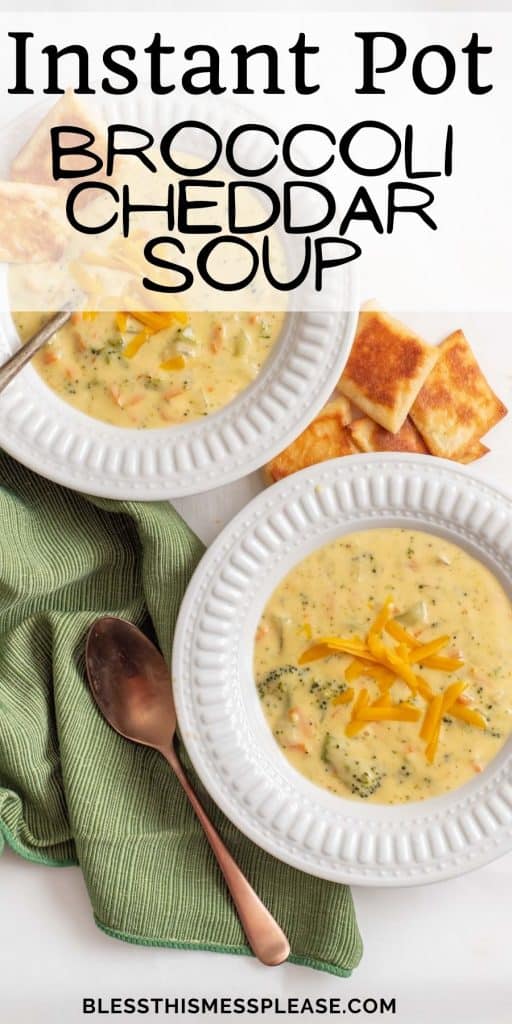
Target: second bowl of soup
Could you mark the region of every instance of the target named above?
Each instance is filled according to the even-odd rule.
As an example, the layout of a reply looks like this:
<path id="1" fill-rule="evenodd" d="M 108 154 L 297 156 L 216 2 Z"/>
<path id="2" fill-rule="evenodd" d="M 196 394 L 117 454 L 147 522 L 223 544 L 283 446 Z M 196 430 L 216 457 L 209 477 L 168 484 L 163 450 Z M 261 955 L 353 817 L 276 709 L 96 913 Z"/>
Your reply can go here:
<path id="1" fill-rule="evenodd" d="M 512 725 L 512 606 L 500 583 L 484 565 L 448 540 L 417 530 L 383 528 L 345 535 L 313 552 L 284 578 L 267 603 L 257 629 L 254 648 L 254 674 L 263 711 L 277 743 L 292 766 L 317 785 L 345 798 L 391 804 L 422 800 L 446 793 L 482 772 L 510 736 Z"/>

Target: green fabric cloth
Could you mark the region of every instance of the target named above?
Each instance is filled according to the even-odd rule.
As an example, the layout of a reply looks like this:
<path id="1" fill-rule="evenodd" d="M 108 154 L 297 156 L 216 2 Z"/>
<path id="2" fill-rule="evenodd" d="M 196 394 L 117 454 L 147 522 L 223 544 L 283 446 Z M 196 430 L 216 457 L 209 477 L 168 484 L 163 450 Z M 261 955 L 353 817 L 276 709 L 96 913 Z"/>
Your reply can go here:
<path id="1" fill-rule="evenodd" d="M 185 587 L 203 551 L 201 543 L 167 503 L 118 503 L 86 498 L 41 479 L 0 452 L 0 852 L 5 842 L 27 859 L 53 865 L 80 864 L 98 925 L 112 936 L 136 943 L 249 954 L 240 925 L 204 836 L 174 776 L 161 755 L 123 740 L 107 725 L 94 704 L 84 678 L 83 654 L 86 629 L 97 616 L 109 613 L 128 618 L 154 634 L 166 659 L 170 659 L 174 624 Z M 292 959 L 342 976 L 348 974 L 360 959 L 361 946 L 349 889 L 295 871 L 258 849 L 225 819 L 194 778 L 200 796 L 236 859 L 291 940 Z M 193 774 L 182 750 L 186 769 Z"/>

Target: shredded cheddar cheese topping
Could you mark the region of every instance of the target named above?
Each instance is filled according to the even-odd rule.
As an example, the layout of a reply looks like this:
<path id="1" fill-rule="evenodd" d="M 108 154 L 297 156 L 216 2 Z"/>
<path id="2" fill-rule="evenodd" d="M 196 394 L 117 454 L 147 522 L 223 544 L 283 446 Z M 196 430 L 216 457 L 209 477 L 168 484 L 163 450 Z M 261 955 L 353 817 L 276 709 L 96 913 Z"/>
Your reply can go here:
<path id="1" fill-rule="evenodd" d="M 431 668 L 443 673 L 455 671 L 465 665 L 462 658 L 438 654 L 449 644 L 450 636 L 442 635 L 422 644 L 393 617 L 394 610 L 392 598 L 388 596 L 371 625 L 365 638 L 357 637 L 321 636 L 299 656 L 298 663 L 302 665 L 334 655 L 349 655 L 352 659 L 344 671 L 345 680 L 351 683 L 363 676 L 373 680 L 379 685 L 380 696 L 371 704 L 368 690 L 362 686 L 355 698 L 350 719 L 345 729 L 346 736 L 354 737 L 369 723 L 389 721 L 420 723 L 419 737 L 424 743 L 426 760 L 433 764 L 437 752 L 444 716 L 450 716 L 480 729 L 486 729 L 486 719 L 476 710 L 459 701 L 467 685 L 461 680 L 450 683 L 442 693 L 434 693 L 426 680 L 415 671 L 416 666 Z M 397 680 L 405 682 L 414 698 L 420 696 L 426 703 L 425 712 L 407 701 L 393 702 L 390 691 Z M 355 697 L 354 689 L 350 687 L 334 698 L 334 705 L 349 704 Z M 383 639 L 385 632 L 396 643 L 392 644 Z"/>

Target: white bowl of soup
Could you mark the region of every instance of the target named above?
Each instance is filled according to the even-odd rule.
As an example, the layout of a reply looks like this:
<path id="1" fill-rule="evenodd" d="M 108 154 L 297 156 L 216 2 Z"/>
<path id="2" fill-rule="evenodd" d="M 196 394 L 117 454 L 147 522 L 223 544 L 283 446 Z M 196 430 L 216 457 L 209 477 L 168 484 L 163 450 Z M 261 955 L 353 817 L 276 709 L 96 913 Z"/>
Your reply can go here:
<path id="1" fill-rule="evenodd" d="M 181 731 L 195 766 L 210 793 L 236 825 L 268 851 L 296 867 L 333 880 L 376 885 L 417 884 L 455 875 L 512 848 L 512 508 L 509 499 L 444 461 L 396 455 L 360 456 L 307 469 L 257 497 L 226 529 L 202 561 L 187 593 L 177 629 L 173 669 Z"/>
<path id="2" fill-rule="evenodd" d="M 137 336 L 136 322 L 129 319 L 123 341 L 112 314 L 100 313 L 96 319 L 65 327 L 48 351 L 36 356 L 37 365 L 26 366 L 0 398 L 0 445 L 15 458 L 58 483 L 96 495 L 124 499 L 154 500 L 198 493 L 231 482 L 262 466 L 295 438 L 313 418 L 333 391 L 347 358 L 355 329 L 356 313 L 229 313 L 191 314 L 183 331 L 178 327 L 161 331 L 132 359 L 126 359 L 126 348 Z M 19 334 L 10 314 L 0 314 L 0 358 L 3 362 L 19 345 Z M 18 316 L 22 332 L 29 332 L 39 319 L 35 313 Z M 213 352 L 219 334 L 223 351 Z M 247 345 L 253 350 L 249 359 L 245 352 Z"/>

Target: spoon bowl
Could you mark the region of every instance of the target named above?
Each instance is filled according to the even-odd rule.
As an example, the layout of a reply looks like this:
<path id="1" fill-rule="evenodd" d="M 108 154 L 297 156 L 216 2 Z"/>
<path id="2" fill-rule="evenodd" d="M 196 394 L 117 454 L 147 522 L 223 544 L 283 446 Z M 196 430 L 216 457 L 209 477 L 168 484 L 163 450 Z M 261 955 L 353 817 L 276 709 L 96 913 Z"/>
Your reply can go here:
<path id="1" fill-rule="evenodd" d="M 89 681 L 95 698 L 109 724 L 124 737 L 138 743 L 159 749 L 170 745 L 176 729 L 176 717 L 169 671 L 161 654 L 150 640 L 133 624 L 114 617 L 104 617 L 93 624 L 88 635 L 86 645 L 86 659 Z"/>

